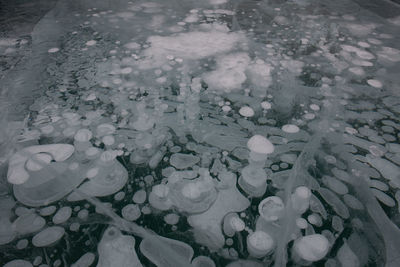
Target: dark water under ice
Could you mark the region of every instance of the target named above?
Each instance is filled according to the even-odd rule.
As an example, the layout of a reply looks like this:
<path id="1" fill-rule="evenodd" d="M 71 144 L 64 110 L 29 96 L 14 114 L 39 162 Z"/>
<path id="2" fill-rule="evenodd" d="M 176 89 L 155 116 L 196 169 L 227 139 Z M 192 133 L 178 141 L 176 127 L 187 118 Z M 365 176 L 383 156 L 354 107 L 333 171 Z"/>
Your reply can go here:
<path id="1" fill-rule="evenodd" d="M 179 0 L 157 1 L 97 0 L 0 0 L 0 266 L 96 266 L 100 267 L 177 266 L 211 267 L 216 266 L 339 266 L 400 266 L 400 86 L 400 7 L 397 0 L 264 0 Z"/>

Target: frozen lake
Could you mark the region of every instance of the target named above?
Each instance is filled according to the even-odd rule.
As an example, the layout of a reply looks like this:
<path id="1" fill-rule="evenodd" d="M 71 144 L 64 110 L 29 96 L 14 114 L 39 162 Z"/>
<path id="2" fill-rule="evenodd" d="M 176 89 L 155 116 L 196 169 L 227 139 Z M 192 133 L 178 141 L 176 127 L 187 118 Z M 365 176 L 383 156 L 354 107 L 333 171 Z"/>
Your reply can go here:
<path id="1" fill-rule="evenodd" d="M 49 266 L 96 267 L 205 267 L 314 266 L 337 267 L 377 266 L 400 267 L 400 4 L 398 0 L 197 0 L 133 1 L 123 0 L 0 0 L 0 267 Z"/>

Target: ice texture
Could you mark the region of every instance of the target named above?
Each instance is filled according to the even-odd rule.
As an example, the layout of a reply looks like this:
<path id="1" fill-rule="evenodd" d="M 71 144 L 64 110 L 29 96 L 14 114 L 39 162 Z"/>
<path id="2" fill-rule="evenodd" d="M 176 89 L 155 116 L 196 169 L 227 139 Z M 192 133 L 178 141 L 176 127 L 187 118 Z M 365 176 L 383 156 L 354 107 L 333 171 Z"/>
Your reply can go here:
<path id="1" fill-rule="evenodd" d="M 334 210 L 343 218 L 345 219 L 349 217 L 350 216 L 349 213 L 348 209 L 340 199 L 337 195 L 328 189 L 324 188 L 320 188 L 319 191 L 319 192 L 324 200 L 330 205 L 331 205 Z"/>
<path id="2" fill-rule="evenodd" d="M 114 157 L 112 152 L 108 153 L 105 151 L 101 155 L 99 160 L 95 161 L 94 167 L 95 168 L 91 170 L 96 170 L 93 176 L 87 177 L 91 179 L 82 183 L 78 188 L 83 192 L 91 196 L 106 196 L 118 192 L 126 183 L 128 179 L 128 175 L 127 171 Z M 82 199 L 81 197 L 73 192 L 68 196 L 68 200 L 73 201 L 78 201 Z M 90 174 L 90 170 L 90 168 L 86 175 Z"/>
<path id="3" fill-rule="evenodd" d="M 400 187 L 400 177 L 399 175 L 400 167 L 399 167 L 387 160 L 382 158 L 370 156 L 367 156 L 367 160 L 369 164 L 370 164 L 375 168 L 381 173 L 383 177 L 391 181 L 396 187 Z"/>
<path id="4" fill-rule="evenodd" d="M 268 197 L 261 201 L 258 207 L 258 209 L 260 216 L 264 218 L 267 221 L 275 221 L 282 217 L 284 212 L 284 204 L 281 198 L 280 198 L 276 196 L 270 196 L 272 197 Z"/>
<path id="5" fill-rule="evenodd" d="M 53 223 L 56 224 L 61 224 L 65 222 L 70 218 L 72 213 L 72 209 L 69 207 L 62 207 L 56 212 L 52 219 Z"/>
<path id="6" fill-rule="evenodd" d="M 114 266 L 112 265 L 120 266 L 124 266 L 141 267 L 142 265 L 139 260 L 135 251 L 135 238 L 131 236 L 123 235 L 120 230 L 114 227 L 109 227 L 105 231 L 101 240 L 98 246 L 99 259 L 97 265 L 99 267 Z"/>
<path id="7" fill-rule="evenodd" d="M 227 32 L 227 28 L 216 28 L 209 31 L 194 31 L 186 33 L 181 33 L 174 36 L 152 36 L 147 39 L 151 46 L 144 51 L 145 60 L 140 63 L 140 68 L 152 68 L 159 67 L 166 62 L 165 55 L 171 55 L 185 59 L 196 60 L 231 50 L 240 42 L 244 40 L 241 34 Z"/>
<path id="8" fill-rule="evenodd" d="M 157 237 L 157 238 L 153 240 L 152 238 L 148 238 L 142 241 L 140 245 L 140 251 L 157 266 L 162 267 L 160 266 L 172 267 L 176 264 L 184 266 L 190 266 L 190 262 L 192 258 L 194 253 L 192 248 L 185 243 L 174 240 L 161 237 Z M 160 245 L 163 246 L 168 246 L 177 254 L 173 255 L 162 254 L 166 251 L 158 249 Z M 157 243 L 156 239 L 160 241 Z"/>
<path id="9" fill-rule="evenodd" d="M 84 254 L 76 261 L 76 262 L 71 265 L 71 267 L 87 267 L 91 266 L 94 261 L 96 257 L 94 253 L 88 252 Z"/>
<path id="10" fill-rule="evenodd" d="M 252 233 L 247 237 L 247 247 L 250 254 L 252 256 L 256 258 L 260 258 L 264 256 L 270 252 L 273 249 L 275 241 L 273 239 L 270 235 L 262 231 L 256 231 Z"/>
<path id="11" fill-rule="evenodd" d="M 2 266 L 5 267 L 31 267 L 33 266 L 30 262 L 25 260 L 17 259 L 18 260 L 13 260 L 9 262 L 8 262 L 4 265 Z"/>
<path id="12" fill-rule="evenodd" d="M 326 256 L 329 248 L 329 243 L 327 239 L 323 235 L 313 234 L 315 235 L 310 235 L 302 237 L 295 241 L 294 246 L 293 244 L 293 249 L 298 256 L 307 261 L 313 262 L 321 259 Z"/>
<path id="13" fill-rule="evenodd" d="M 247 146 L 250 151 L 261 154 L 271 154 L 273 151 L 274 153 L 274 147 L 272 143 L 266 138 L 264 136 L 258 135 L 253 135 L 247 142 Z"/>
<path id="14" fill-rule="evenodd" d="M 341 266 L 346 267 L 354 266 L 355 267 L 360 266 L 360 262 L 357 256 L 351 249 L 347 243 L 344 243 L 342 247 L 339 250 L 337 256 L 338 259 L 341 264 Z"/>
<path id="15" fill-rule="evenodd" d="M 27 162 L 31 162 L 31 165 L 30 169 L 39 170 L 43 168 L 43 167 L 51 162 L 47 161 L 48 160 L 40 157 L 31 159 L 36 155 L 42 153 L 46 153 L 50 154 L 52 158 L 56 161 L 63 161 L 70 157 L 74 151 L 74 147 L 70 145 L 66 144 L 52 144 L 50 145 L 33 146 L 25 148 L 18 152 L 13 155 L 10 159 L 9 163 L 9 167 L 7 175 L 7 179 L 10 183 L 15 184 L 22 184 L 26 182 L 29 178 L 30 174 L 25 168 L 30 166 Z M 35 167 L 31 166 L 35 164 Z"/>
<path id="16" fill-rule="evenodd" d="M 53 244 L 62 238 L 65 232 L 64 228 L 63 228 L 59 226 L 52 226 L 47 228 L 46 228 L 40 232 L 35 235 L 32 239 L 32 244 L 37 247 L 44 247 L 49 246 Z"/>
<path id="17" fill-rule="evenodd" d="M 21 216 L 16 219 L 13 223 L 13 227 L 18 234 L 25 235 L 30 233 L 34 233 L 42 229 L 46 224 L 46 220 L 42 217 L 34 213 L 29 212 L 29 213 L 21 215 Z"/>
<path id="18" fill-rule="evenodd" d="M 170 161 L 171 165 L 179 169 L 185 169 L 189 167 L 191 167 L 198 162 L 199 162 L 200 158 L 196 156 L 188 154 L 176 153 L 171 156 Z"/>
<path id="19" fill-rule="evenodd" d="M 228 1 L 224 0 L 186 1 L 117 1 L 43 0 L 33 6 L 9 0 L 10 8 L 2 9 L 0 48 L 1 59 L 0 136 L 0 262 L 6 266 L 137 266 L 148 265 L 163 266 L 311 266 L 400 266 L 398 214 L 400 199 L 399 97 L 398 93 L 400 54 L 398 43 L 399 8 L 391 1 L 382 1 L 377 6 L 369 0 Z"/>
<path id="20" fill-rule="evenodd" d="M 205 245 L 209 247 L 209 249 L 214 250 L 221 248 L 224 243 L 224 238 L 222 233 L 221 224 L 225 215 L 231 212 L 239 212 L 245 210 L 250 204 L 247 198 L 246 198 L 240 193 L 236 187 L 236 178 L 234 174 L 230 173 L 225 173 L 223 179 L 227 179 L 228 187 L 218 192 L 217 198 L 212 206 L 205 212 L 201 214 L 189 216 L 188 219 L 189 224 L 194 228 L 196 238 L 196 233 L 199 235 L 204 236 Z"/>
<path id="21" fill-rule="evenodd" d="M 236 53 L 238 54 L 225 55 L 217 58 L 217 65 L 216 70 L 205 74 L 203 76 L 204 81 L 208 84 L 210 90 L 218 91 L 227 92 L 235 91 L 240 89 L 242 84 L 246 81 L 246 76 L 245 71 L 250 61 L 250 59 L 248 55 L 244 53 Z M 239 113 L 243 116 L 247 117 L 251 117 L 254 115 L 254 111 L 250 107 L 240 108 Z"/>

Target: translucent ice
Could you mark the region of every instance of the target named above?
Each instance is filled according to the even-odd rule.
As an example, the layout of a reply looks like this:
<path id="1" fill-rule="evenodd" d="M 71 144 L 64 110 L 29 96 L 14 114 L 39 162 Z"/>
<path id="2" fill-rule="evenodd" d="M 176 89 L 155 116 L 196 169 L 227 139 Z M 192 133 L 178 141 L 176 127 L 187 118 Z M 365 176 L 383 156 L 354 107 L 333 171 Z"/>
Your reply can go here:
<path id="1" fill-rule="evenodd" d="M 313 262 L 321 259 L 326 256 L 329 249 L 329 243 L 327 239 L 323 235 L 315 234 L 314 235 L 310 235 L 302 237 L 296 240 L 293 246 L 294 252 L 301 258 L 307 261 Z"/>
<path id="2" fill-rule="evenodd" d="M 8 181 L 13 184 L 23 184 L 28 180 L 30 176 L 28 172 L 25 168 L 25 164 L 30 160 L 30 158 L 40 153 L 46 153 L 50 154 L 55 161 L 63 161 L 70 157 L 74 151 L 74 147 L 70 145 L 66 144 L 52 144 L 50 145 L 32 146 L 23 149 L 12 156 L 9 162 L 9 167 L 7 177 Z M 31 160 L 32 164 L 40 165 L 34 170 L 42 169 L 45 165 L 51 163 L 42 157 L 37 157 Z"/>
<path id="3" fill-rule="evenodd" d="M 248 207 L 250 203 L 238 190 L 236 187 L 236 178 L 234 174 L 230 173 L 223 174 L 224 178 L 228 180 L 229 187 L 219 191 L 217 198 L 213 205 L 208 210 L 201 214 L 189 216 L 188 219 L 189 224 L 201 233 L 206 234 L 207 238 L 203 240 L 208 247 L 213 250 L 221 248 L 224 243 L 224 238 L 222 233 L 221 224 L 225 215 L 231 212 L 238 212 L 242 211 Z"/>
<path id="4" fill-rule="evenodd" d="M 5 264 L 3 267 L 33 267 L 33 266 L 29 261 L 17 259 L 18 260 L 13 260 Z"/>
<path id="5" fill-rule="evenodd" d="M 247 145 L 248 149 L 253 152 L 261 154 L 271 154 L 273 151 L 274 153 L 274 147 L 272 143 L 266 138 L 264 136 L 258 135 L 254 135 L 248 140 Z"/>
<path id="6" fill-rule="evenodd" d="M 272 237 L 268 234 L 264 232 L 260 231 L 256 231 L 252 233 L 247 237 L 247 248 L 251 256 L 255 257 L 256 258 L 260 258 L 268 254 L 273 248 L 275 243 Z"/>
<path id="7" fill-rule="evenodd" d="M 37 234 L 32 238 L 32 244 L 37 247 L 44 247 L 49 246 L 53 244 L 62 238 L 65 232 L 64 228 L 57 226 L 52 226 L 43 230 Z"/>
<path id="8" fill-rule="evenodd" d="M 142 68 L 154 67 L 161 66 L 166 60 L 165 55 L 170 54 L 177 57 L 194 60 L 199 59 L 230 50 L 241 41 L 243 37 L 239 34 L 226 32 L 218 30 L 213 30 L 209 31 L 194 31 L 187 33 L 182 33 L 175 36 L 168 37 L 158 36 L 152 36 L 147 39 L 151 46 L 143 52 L 145 56 L 153 60 L 145 61 L 140 63 Z"/>
<path id="9" fill-rule="evenodd" d="M 200 158 L 196 156 L 189 154 L 176 153 L 171 156 L 170 161 L 171 165 L 179 169 L 185 169 L 189 167 L 191 167 L 198 162 L 199 162 Z"/>
<path id="10" fill-rule="evenodd" d="M 104 233 L 102 238 L 98 246 L 99 259 L 97 267 L 120 266 L 135 267 L 141 267 L 142 265 L 139 260 L 135 251 L 135 240 L 133 236 L 122 235 L 122 233 L 117 228 L 113 227 L 109 227 Z"/>

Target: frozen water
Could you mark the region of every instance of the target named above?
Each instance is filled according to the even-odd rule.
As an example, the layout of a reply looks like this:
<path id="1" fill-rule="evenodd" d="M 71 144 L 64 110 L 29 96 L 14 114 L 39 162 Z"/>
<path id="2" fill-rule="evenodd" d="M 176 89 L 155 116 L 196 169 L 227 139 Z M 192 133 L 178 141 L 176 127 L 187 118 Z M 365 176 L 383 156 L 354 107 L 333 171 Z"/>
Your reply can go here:
<path id="1" fill-rule="evenodd" d="M 295 125 L 289 124 L 282 126 L 282 130 L 285 132 L 290 133 L 297 133 L 299 131 L 299 127 Z"/>
<path id="2" fill-rule="evenodd" d="M 327 254 L 329 246 L 328 240 L 322 235 L 315 234 L 313 235 L 309 235 L 301 238 L 295 241 L 293 248 L 294 252 L 302 259 L 311 262 L 317 261 L 324 257 Z"/>
<path id="3" fill-rule="evenodd" d="M 258 135 L 254 135 L 248 140 L 247 145 L 248 149 L 252 152 L 254 152 L 260 154 L 270 154 L 274 151 L 274 147 L 272 143 L 266 138 L 264 136 Z"/>
<path id="4" fill-rule="evenodd" d="M 76 262 L 71 265 L 71 267 L 86 267 L 91 266 L 95 259 L 95 254 L 93 253 L 88 252 L 88 253 L 83 254 Z"/>
<path id="5" fill-rule="evenodd" d="M 101 240 L 98 246 L 99 259 L 96 267 L 103 267 L 115 265 L 116 266 L 125 266 L 140 267 L 142 266 L 139 260 L 135 251 L 135 241 L 134 237 L 130 236 L 122 235 L 118 229 L 114 227 L 110 227 L 105 231 Z"/>
<path id="6" fill-rule="evenodd" d="M 44 0 L 37 3 L 3 0 L 0 15 L 0 197 L 0 264 L 6 266 L 179 266 L 231 266 L 400 266 L 400 175 L 400 96 L 398 91 L 400 62 L 399 29 L 400 8 L 397 1 L 353 0 L 267 0 L 176 0 L 133 0 Z"/>
<path id="7" fill-rule="evenodd" d="M 66 144 L 50 144 L 52 145 L 34 146 L 25 148 L 18 152 L 14 154 L 10 160 L 9 165 L 7 176 L 8 181 L 13 184 L 22 184 L 26 182 L 29 178 L 29 174 L 27 170 L 33 171 L 37 171 L 41 170 L 44 166 L 49 164 L 51 160 L 59 161 L 63 161 L 70 157 L 74 151 L 74 147 L 70 145 Z"/>
<path id="8" fill-rule="evenodd" d="M 63 228 L 59 226 L 51 226 L 41 231 L 32 237 L 32 244 L 37 247 L 45 247 L 50 245 L 56 242 L 61 239 L 65 232 L 64 228 Z"/>
<path id="9" fill-rule="evenodd" d="M 69 207 L 62 207 L 56 212 L 52 219 L 53 223 L 56 224 L 61 224 L 65 222 L 70 218 L 72 213 L 72 209 Z"/>
<path id="10" fill-rule="evenodd" d="M 256 231 L 252 233 L 247 237 L 247 244 L 248 250 L 250 255 L 256 258 L 261 258 L 268 254 L 273 248 L 274 244 L 274 240 L 273 239 L 268 233 L 261 231 Z"/>
<path id="11" fill-rule="evenodd" d="M 196 156 L 187 154 L 177 153 L 175 154 L 173 154 L 170 159 L 170 164 L 178 169 L 185 169 L 194 165 L 198 162 L 199 162 L 200 158 Z"/>
<path id="12" fill-rule="evenodd" d="M 354 266 L 355 267 L 360 266 L 360 264 L 359 260 L 357 256 L 351 249 L 346 242 L 339 250 L 337 256 L 338 259 L 341 264 L 341 266 L 346 267 Z"/>

